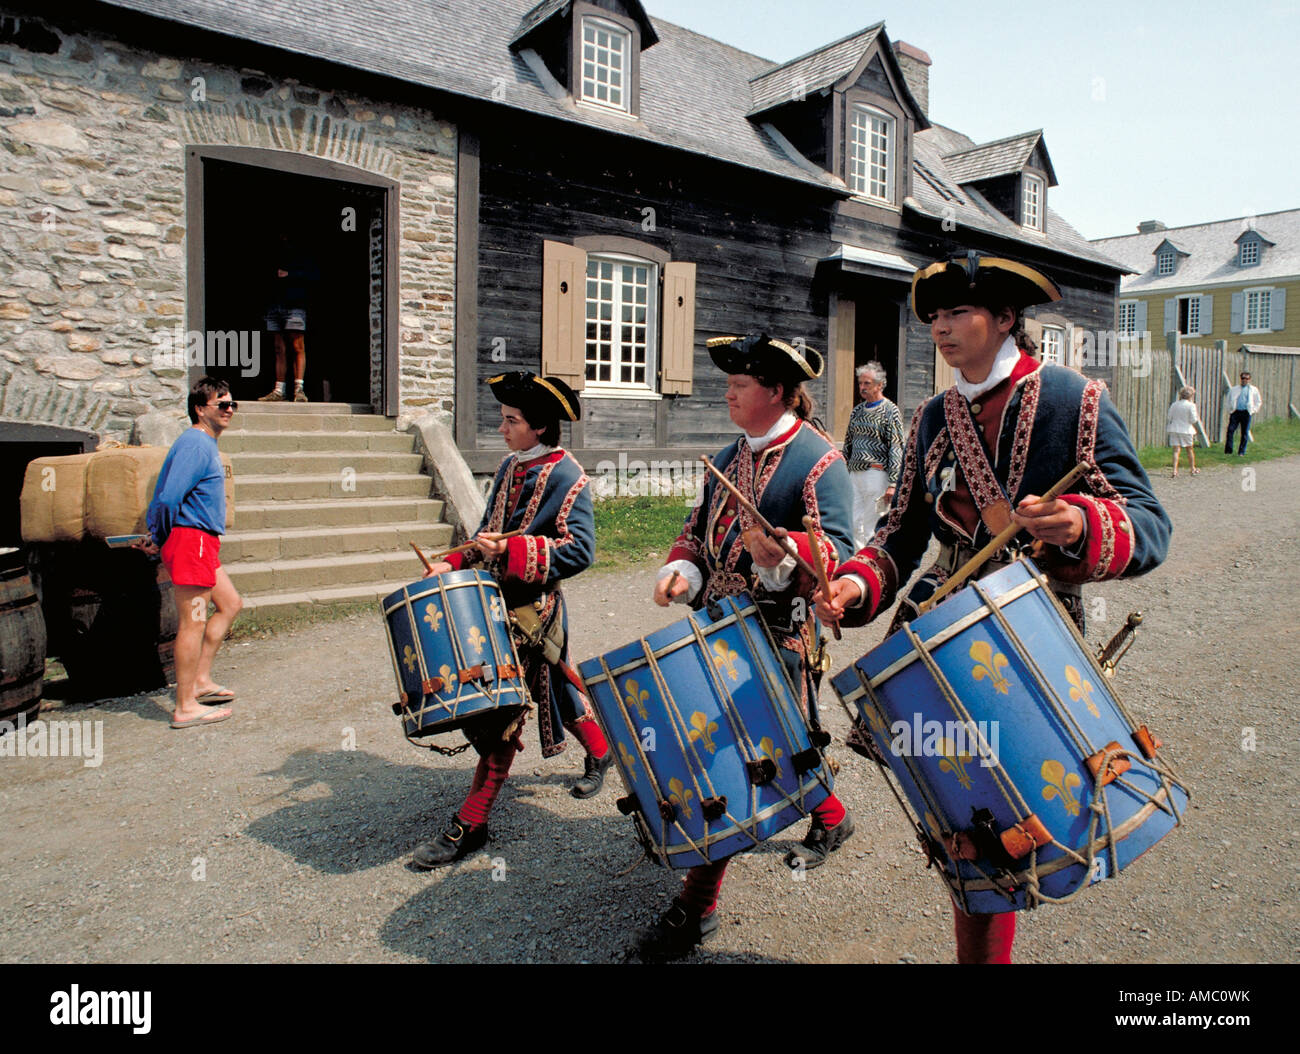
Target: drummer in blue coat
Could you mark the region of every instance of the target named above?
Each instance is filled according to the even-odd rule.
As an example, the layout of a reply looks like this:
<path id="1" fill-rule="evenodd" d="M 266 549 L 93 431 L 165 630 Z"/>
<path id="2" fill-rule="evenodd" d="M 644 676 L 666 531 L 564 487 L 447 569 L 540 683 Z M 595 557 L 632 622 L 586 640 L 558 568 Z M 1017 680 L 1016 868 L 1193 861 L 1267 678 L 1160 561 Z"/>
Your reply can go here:
<path id="1" fill-rule="evenodd" d="M 812 545 L 819 545 L 829 572 L 853 552 L 851 483 L 839 446 L 812 422 L 813 404 L 802 382 L 822 375 L 823 359 L 813 348 L 794 346 L 761 334 L 710 339 L 709 351 L 715 365 L 727 375 L 726 398 L 731 419 L 744 433 L 714 458 L 715 466 L 778 532 L 792 540 L 805 562 L 812 562 Z M 802 706 L 815 718 L 817 690 L 825 664 L 811 602 L 815 582 L 777 542 L 765 534 L 725 487 L 710 476 L 660 571 L 653 598 L 657 604 L 688 603 L 697 610 L 713 599 L 750 592 L 781 651 Z M 641 956 L 651 960 L 679 957 L 712 935 L 718 927 L 716 903 L 728 860 L 691 868 L 669 911 L 641 937 Z M 801 846 L 787 855 L 786 864 L 797 871 L 816 868 L 853 834 L 853 821 L 834 794 L 814 810 L 811 827 Z M 820 538 L 811 538 L 801 523 L 805 513 L 815 520 Z"/>
<path id="2" fill-rule="evenodd" d="M 940 543 L 939 558 L 901 599 L 890 632 L 916 617 L 919 605 L 1003 528 L 1013 523 L 1022 528 L 1012 545 L 1028 545 L 1055 592 L 1082 632 L 1084 621 L 1082 584 L 1147 573 L 1165 559 L 1172 527 L 1140 464 L 1123 420 L 1105 393 L 1105 384 L 1064 367 L 1042 364 L 1030 354 L 1037 349 L 1024 331 L 1022 312 L 1027 306 L 1060 300 L 1060 292 L 1046 276 L 1020 262 L 970 253 L 961 258 L 940 260 L 914 273 L 911 304 L 918 319 L 930 325 L 932 338 L 944 360 L 957 371 L 955 385 L 921 405 L 912 421 L 901 480 L 891 509 L 869 544 L 838 568 L 830 584 L 832 597 L 817 596 L 820 617 L 860 626 L 890 608 L 918 566 L 932 539 Z M 958 962 L 1010 962 L 1016 914 L 968 915 L 954 910 Z M 1048 502 L 1039 497 L 1082 460 L 1091 467 L 1070 492 Z M 1008 564 L 1012 554 L 1004 547 L 974 577 Z"/>
<path id="3" fill-rule="evenodd" d="M 429 575 L 482 566 L 498 580 L 513 623 L 530 636 L 518 645 L 528 690 L 537 709 L 542 756 L 551 757 L 564 750 L 564 729 L 574 734 L 586 752 L 584 774 L 571 789 L 575 797 L 592 797 L 599 792 L 613 756 L 569 662 L 566 607 L 560 583 L 588 568 L 594 560 L 595 543 L 592 501 L 586 474 L 560 445 L 560 420 L 578 421 L 582 412 L 576 393 L 562 380 L 518 370 L 487 380 L 501 407 L 500 431 L 510 452 L 498 468 L 473 547 L 433 566 Z M 427 869 L 449 864 L 486 844 L 488 816 L 517 752 L 523 749 L 521 733 L 527 715 L 513 708 L 486 714 L 465 729 L 480 758 L 469 794 L 444 831 L 415 850 L 414 864 Z M 524 532 L 507 538 L 501 535 L 517 530 Z"/>

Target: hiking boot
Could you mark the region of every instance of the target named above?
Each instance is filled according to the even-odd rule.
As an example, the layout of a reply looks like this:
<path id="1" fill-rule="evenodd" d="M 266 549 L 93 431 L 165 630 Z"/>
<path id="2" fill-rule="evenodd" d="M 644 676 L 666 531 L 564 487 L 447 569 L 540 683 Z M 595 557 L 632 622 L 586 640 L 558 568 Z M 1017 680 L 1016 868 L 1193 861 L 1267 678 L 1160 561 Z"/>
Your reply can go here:
<path id="1" fill-rule="evenodd" d="M 680 900 L 675 898 L 669 910 L 652 926 L 643 931 L 638 938 L 638 953 L 644 962 L 664 962 L 681 958 L 710 938 L 717 931 L 719 924 L 716 908 L 702 915 L 685 906 Z"/>
<path id="2" fill-rule="evenodd" d="M 269 393 L 257 399 L 257 401 L 264 402 L 274 402 L 285 401 L 285 395 L 277 389 L 273 389 Z"/>
<path id="3" fill-rule="evenodd" d="M 844 818 L 832 828 L 826 828 L 820 819 L 814 816 L 811 826 L 800 847 L 786 854 L 785 863 L 792 869 L 811 870 L 825 863 L 829 855 L 845 843 L 854 834 L 854 826 L 851 817 L 846 811 Z"/>
<path id="4" fill-rule="evenodd" d="M 303 388 L 296 388 L 293 401 L 297 403 L 305 403 L 309 401 Z"/>
<path id="5" fill-rule="evenodd" d="M 447 829 L 430 841 L 418 846 L 413 854 L 413 862 L 418 868 L 428 870 L 449 864 L 480 848 L 486 843 L 488 835 L 487 825 L 467 826 L 454 815 Z"/>
<path id="6" fill-rule="evenodd" d="M 577 780 L 571 789 L 571 794 L 575 797 L 581 799 L 592 797 L 598 794 L 602 788 L 605 774 L 613 761 L 612 745 L 607 751 L 604 757 L 598 759 L 589 754 L 585 758 L 585 769 L 583 777 Z"/>

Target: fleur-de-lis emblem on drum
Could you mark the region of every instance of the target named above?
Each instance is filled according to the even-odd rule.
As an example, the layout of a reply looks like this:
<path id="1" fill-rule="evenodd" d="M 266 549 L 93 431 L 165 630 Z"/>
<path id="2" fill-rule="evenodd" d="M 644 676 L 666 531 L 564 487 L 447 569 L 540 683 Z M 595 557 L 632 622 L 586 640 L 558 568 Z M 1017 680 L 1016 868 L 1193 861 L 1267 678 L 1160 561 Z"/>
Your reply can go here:
<path id="1" fill-rule="evenodd" d="M 624 684 L 625 696 L 624 702 L 630 708 L 635 707 L 642 720 L 648 720 L 648 713 L 645 704 L 650 698 L 649 692 L 640 688 L 636 680 L 629 678 Z"/>
<path id="2" fill-rule="evenodd" d="M 998 693 L 1007 694 L 1009 690 L 1009 681 L 1000 672 L 1009 665 L 1007 658 L 1000 652 L 994 653 L 992 646 L 988 641 L 978 640 L 969 648 L 969 655 L 977 664 L 972 670 L 972 676 L 976 681 L 989 678 Z"/>
<path id="3" fill-rule="evenodd" d="M 1080 803 L 1071 791 L 1081 786 L 1081 778 L 1074 772 L 1066 773 L 1062 763 L 1052 758 L 1043 762 L 1040 772 L 1046 784 L 1042 790 L 1042 797 L 1047 801 L 1059 798 L 1069 816 L 1078 816 L 1080 812 Z"/>
<path id="4" fill-rule="evenodd" d="M 407 644 L 404 648 L 402 659 L 403 664 L 407 667 L 408 671 L 413 674 L 415 671 L 417 663 L 417 656 L 411 645 Z"/>
<path id="5" fill-rule="evenodd" d="M 871 729 L 880 737 L 886 737 L 886 726 L 874 706 L 869 705 L 861 708 Z"/>
<path id="6" fill-rule="evenodd" d="M 731 649 L 726 641 L 719 639 L 713 643 L 714 654 L 713 659 L 715 666 L 724 671 L 729 679 L 733 681 L 738 680 L 738 673 L 734 664 L 739 656 L 735 650 Z"/>
<path id="7" fill-rule="evenodd" d="M 439 632 L 441 622 L 444 617 L 443 612 L 432 603 L 428 603 L 425 608 L 424 621 L 427 622 L 432 632 L 435 633 Z"/>
<path id="8" fill-rule="evenodd" d="M 468 638 L 471 645 L 475 650 L 478 655 L 482 655 L 484 648 L 484 644 L 487 639 L 478 626 L 473 626 L 470 631 Z"/>
<path id="9" fill-rule="evenodd" d="M 693 816 L 689 803 L 693 796 L 693 792 L 686 788 L 680 779 L 674 777 L 669 780 L 670 793 L 668 799 L 680 808 L 684 816 L 689 819 Z"/>
<path id="10" fill-rule="evenodd" d="M 947 772 L 954 774 L 963 790 L 971 790 L 972 781 L 966 767 L 974 758 L 969 752 L 958 754 L 955 742 L 945 736 L 941 741 L 942 758 L 938 764 L 940 771 Z"/>
<path id="11" fill-rule="evenodd" d="M 1075 701 L 1083 701 L 1091 714 L 1095 717 L 1100 717 L 1099 709 L 1092 699 L 1091 694 L 1094 689 L 1090 682 L 1083 678 L 1077 669 L 1071 665 L 1067 665 L 1064 672 L 1067 680 L 1071 686 L 1069 693 L 1070 698 Z"/>
<path id="12" fill-rule="evenodd" d="M 439 669 L 439 675 L 445 687 L 446 686 L 450 686 L 452 682 L 452 668 L 448 665 L 444 664 Z"/>
<path id="13" fill-rule="evenodd" d="M 633 754 L 627 749 L 626 745 L 620 742 L 618 746 L 619 751 L 624 767 L 627 771 L 630 780 L 636 780 L 636 772 L 635 768 L 637 761 Z"/>
<path id="14" fill-rule="evenodd" d="M 779 762 L 784 753 L 781 748 L 774 748 L 774 743 L 770 737 L 763 737 L 760 741 L 759 748 L 761 753 L 775 762 Z"/>
<path id="15" fill-rule="evenodd" d="M 501 598 L 497 596 L 492 596 L 490 603 L 490 617 L 497 622 L 504 622 L 505 616 Z"/>
<path id="16" fill-rule="evenodd" d="M 694 742 L 699 741 L 711 755 L 716 752 L 716 746 L 711 737 L 718 729 L 717 723 L 709 720 L 703 712 L 696 711 L 691 714 L 690 720 L 691 728 L 688 734 L 690 741 Z"/>

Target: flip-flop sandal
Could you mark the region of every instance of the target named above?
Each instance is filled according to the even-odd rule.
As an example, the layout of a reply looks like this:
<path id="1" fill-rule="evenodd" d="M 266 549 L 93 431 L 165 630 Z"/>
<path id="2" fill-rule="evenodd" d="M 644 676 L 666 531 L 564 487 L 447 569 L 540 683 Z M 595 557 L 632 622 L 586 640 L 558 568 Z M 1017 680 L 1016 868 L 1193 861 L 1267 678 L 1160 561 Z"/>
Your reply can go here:
<path id="1" fill-rule="evenodd" d="M 231 703 L 237 698 L 236 693 L 226 687 L 219 687 L 196 696 L 196 702 L 206 705 L 213 705 Z"/>
<path id="2" fill-rule="evenodd" d="M 228 711 L 224 713 L 219 712 L 203 714 L 179 722 L 174 719 L 170 722 L 170 729 L 183 729 L 216 724 L 226 720 L 233 716 L 232 712 Z"/>

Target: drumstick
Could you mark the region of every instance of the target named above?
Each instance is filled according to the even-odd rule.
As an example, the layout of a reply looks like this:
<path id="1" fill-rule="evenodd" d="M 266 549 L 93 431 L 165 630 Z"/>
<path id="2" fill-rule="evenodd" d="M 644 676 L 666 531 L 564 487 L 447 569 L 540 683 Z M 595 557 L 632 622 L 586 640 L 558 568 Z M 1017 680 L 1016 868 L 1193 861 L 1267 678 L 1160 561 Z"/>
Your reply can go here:
<path id="1" fill-rule="evenodd" d="M 427 573 L 432 573 L 432 565 L 412 539 L 409 543 L 423 564 Z"/>
<path id="2" fill-rule="evenodd" d="M 672 596 L 672 590 L 677 581 L 681 577 L 679 571 L 674 569 L 668 581 L 665 591 L 666 595 L 671 602 Z"/>
<path id="3" fill-rule="evenodd" d="M 812 575 L 816 573 L 813 567 L 798 554 L 797 547 L 787 537 L 783 538 L 776 535 L 776 530 L 758 511 L 755 507 L 742 496 L 736 488 L 714 465 L 708 455 L 702 455 L 701 459 L 709 470 L 736 499 L 739 505 L 748 512 L 770 537 L 808 573 Z"/>
<path id="4" fill-rule="evenodd" d="M 986 561 L 1018 533 L 1021 527 L 1013 522 L 1009 524 L 981 549 L 926 601 L 919 605 L 918 610 L 921 614 L 928 612 L 941 600 L 960 585 Z M 1092 467 L 1088 462 L 1080 462 L 1065 476 L 1040 497 L 1040 501 L 1055 500 L 1082 475 Z"/>
<path id="5" fill-rule="evenodd" d="M 443 560 L 448 556 L 468 550 L 475 545 L 475 540 L 471 539 L 465 543 L 434 555 L 433 560 Z M 521 528 L 502 534 L 491 534 L 484 532 L 483 537 L 498 541 L 521 535 L 525 532 Z"/>
<path id="6" fill-rule="evenodd" d="M 805 515 L 802 521 L 809 538 L 817 582 L 822 594 L 829 601 L 832 595 L 830 589 L 823 555 L 815 523 L 811 516 Z M 837 622 L 831 622 L 831 629 L 836 640 L 842 639 L 840 628 Z"/>

